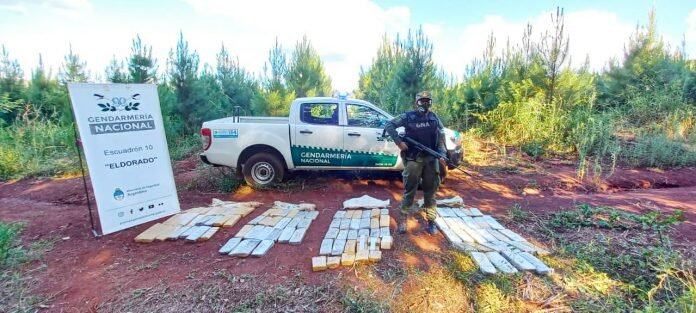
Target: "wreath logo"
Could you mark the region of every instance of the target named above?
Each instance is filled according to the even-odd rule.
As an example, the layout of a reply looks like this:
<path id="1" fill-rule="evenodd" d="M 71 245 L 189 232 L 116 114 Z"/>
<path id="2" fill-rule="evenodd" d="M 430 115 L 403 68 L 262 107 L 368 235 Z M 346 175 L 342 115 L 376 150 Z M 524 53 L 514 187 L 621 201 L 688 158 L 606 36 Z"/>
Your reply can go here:
<path id="1" fill-rule="evenodd" d="M 95 93 L 94 95 L 97 101 L 97 105 L 101 110 L 102 112 L 129 111 L 135 111 L 139 110 L 140 100 L 139 98 L 140 94 L 138 93 L 132 95 L 128 98 L 124 97 L 114 97 L 110 99 L 107 98 L 103 95 L 97 94 Z"/>

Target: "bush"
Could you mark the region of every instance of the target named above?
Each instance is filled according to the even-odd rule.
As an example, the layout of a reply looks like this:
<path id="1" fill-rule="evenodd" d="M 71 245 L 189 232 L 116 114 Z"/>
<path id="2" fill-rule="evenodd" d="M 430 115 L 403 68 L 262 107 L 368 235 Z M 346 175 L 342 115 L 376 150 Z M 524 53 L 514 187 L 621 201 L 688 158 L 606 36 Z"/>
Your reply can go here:
<path id="1" fill-rule="evenodd" d="M 663 133 L 650 133 L 639 137 L 633 142 L 628 143 L 622 154 L 622 158 L 630 165 L 641 167 L 656 167 L 661 168 L 691 166 L 696 165 L 696 150 L 693 145 L 670 139 Z"/>
<path id="2" fill-rule="evenodd" d="M 171 135 L 167 137 L 173 137 L 169 141 L 170 156 L 172 160 L 179 160 L 184 159 L 192 155 L 197 152 L 201 149 L 201 141 L 199 136 L 171 136 Z"/>
<path id="3" fill-rule="evenodd" d="M 0 146 L 0 179 L 6 179 L 11 177 L 20 171 L 20 157 L 17 151 L 8 148 L 4 146 Z"/>
<path id="4" fill-rule="evenodd" d="M 569 136 L 570 144 L 574 145 L 578 158 L 578 176 L 582 178 L 586 175 L 588 169 L 592 169 L 592 173 L 597 177 L 603 172 L 603 167 L 609 164 L 612 169 L 615 166 L 620 147 L 619 141 L 614 134 L 615 128 L 613 117 L 609 114 L 599 113 L 601 114 L 594 113 L 588 109 L 581 109 L 572 112 L 570 120 L 570 127 Z"/>
<path id="5" fill-rule="evenodd" d="M 0 179 L 18 178 L 33 175 L 57 175 L 76 172 L 78 167 L 77 157 L 74 146 L 74 131 L 71 126 L 60 125 L 49 120 L 25 120 L 17 121 L 8 127 L 0 128 L 0 168 Z"/>
<path id="6" fill-rule="evenodd" d="M 538 159 L 545 155 L 547 145 L 545 142 L 538 140 L 532 140 L 532 141 L 522 144 L 521 149 L 524 153 L 533 158 Z"/>
<path id="7" fill-rule="evenodd" d="M 22 225 L 18 223 L 10 223 L 0 222 L 0 267 L 3 267 L 7 264 L 8 260 L 12 254 L 13 247 L 17 241 L 17 237 L 22 228 Z"/>

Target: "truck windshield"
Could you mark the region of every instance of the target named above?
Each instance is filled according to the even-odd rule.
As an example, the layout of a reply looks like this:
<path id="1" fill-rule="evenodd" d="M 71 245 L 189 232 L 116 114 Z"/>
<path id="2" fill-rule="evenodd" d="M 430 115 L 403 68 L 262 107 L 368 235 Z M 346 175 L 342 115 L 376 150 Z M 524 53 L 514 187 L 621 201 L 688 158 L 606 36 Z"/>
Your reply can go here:
<path id="1" fill-rule="evenodd" d="M 389 119 L 388 117 L 373 109 L 369 107 L 361 105 L 353 104 L 347 104 L 347 109 L 348 125 L 356 127 L 382 128 L 385 126 Z"/>

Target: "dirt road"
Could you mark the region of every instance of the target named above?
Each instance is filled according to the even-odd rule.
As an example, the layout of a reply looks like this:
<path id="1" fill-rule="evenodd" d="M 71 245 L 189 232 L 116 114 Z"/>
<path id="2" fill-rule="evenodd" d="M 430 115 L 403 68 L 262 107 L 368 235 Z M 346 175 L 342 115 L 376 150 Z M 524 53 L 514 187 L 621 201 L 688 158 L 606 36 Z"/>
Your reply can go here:
<path id="1" fill-rule="evenodd" d="M 54 248 L 44 256 L 48 268 L 39 274 L 36 291 L 50 298 L 50 311 L 95 309 L 101 303 L 137 289 L 164 283 L 182 282 L 196 275 L 204 276 L 222 268 L 236 275 L 252 275 L 270 282 L 281 282 L 295 276 L 310 284 L 330 279 L 336 272 L 311 273 L 310 258 L 316 255 L 322 238 L 335 211 L 345 199 L 365 194 L 392 201 L 391 216 L 396 217 L 396 205 L 401 199 L 401 183 L 395 175 L 357 179 L 353 173 L 328 174 L 304 173 L 284 190 L 255 191 L 243 186 L 233 193 L 225 194 L 182 188 L 195 174 L 195 159 L 176 163 L 176 174 L 181 205 L 183 209 L 208 204 L 213 197 L 228 200 L 251 200 L 264 202 L 267 208 L 275 200 L 290 202 L 311 202 L 317 204 L 320 215 L 310 228 L 305 241 L 299 246 L 277 245 L 263 258 L 237 259 L 218 255 L 217 249 L 245 223 L 264 210 L 254 212 L 230 229 L 225 229 L 207 242 L 192 244 L 180 242 L 165 242 L 145 245 L 133 243 L 133 238 L 150 225 L 143 225 L 97 239 L 92 237 L 80 178 L 28 180 L 0 184 L 0 219 L 4 221 L 26 221 L 23 239 L 30 241 L 45 239 L 56 240 Z M 442 197 L 461 195 L 467 205 L 476 206 L 495 216 L 503 216 L 513 204 L 540 214 L 571 208 L 577 203 L 612 206 L 632 212 L 684 210 L 687 221 L 674 230 L 675 237 L 686 242 L 696 242 L 696 168 L 689 168 L 662 172 L 645 170 L 619 170 L 596 191 L 577 181 L 573 166 L 544 162 L 531 171 L 510 174 L 490 168 L 481 168 L 476 171 L 477 177 L 466 177 L 453 173 L 438 195 Z M 416 265 L 429 263 L 428 250 L 446 249 L 442 236 L 428 237 L 416 225 L 411 235 L 396 238 L 395 249 L 385 253 L 384 258 L 407 255 L 405 262 Z M 415 240 L 422 253 L 406 253 L 400 250 L 400 240 Z M 524 230 L 508 225 L 524 234 Z"/>

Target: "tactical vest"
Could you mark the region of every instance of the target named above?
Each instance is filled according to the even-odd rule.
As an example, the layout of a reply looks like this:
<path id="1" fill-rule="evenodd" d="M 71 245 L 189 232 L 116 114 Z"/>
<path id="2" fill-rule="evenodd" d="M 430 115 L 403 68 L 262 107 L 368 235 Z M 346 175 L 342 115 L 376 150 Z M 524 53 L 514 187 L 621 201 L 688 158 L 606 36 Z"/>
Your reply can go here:
<path id="1" fill-rule="evenodd" d="M 405 135 L 417 141 L 433 150 L 438 151 L 439 122 L 438 118 L 434 113 L 430 112 L 423 116 L 416 111 L 408 111 L 406 115 Z M 407 157 L 412 158 L 417 158 L 418 150 L 407 143 L 409 146 Z"/>

